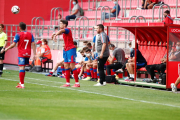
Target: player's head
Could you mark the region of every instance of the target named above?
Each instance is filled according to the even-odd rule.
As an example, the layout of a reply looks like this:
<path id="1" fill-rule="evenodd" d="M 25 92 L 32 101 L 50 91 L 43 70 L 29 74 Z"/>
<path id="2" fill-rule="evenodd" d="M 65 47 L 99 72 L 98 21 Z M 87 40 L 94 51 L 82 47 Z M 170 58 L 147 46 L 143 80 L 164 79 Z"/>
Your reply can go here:
<path id="1" fill-rule="evenodd" d="M 110 44 L 109 47 L 110 50 L 114 50 L 115 49 L 115 45 L 114 44 Z"/>
<path id="2" fill-rule="evenodd" d="M 86 51 L 85 52 L 87 57 L 91 56 L 91 49 L 86 49 Z"/>
<path id="3" fill-rule="evenodd" d="M 25 31 L 26 29 L 26 24 L 22 22 L 20 22 L 19 25 L 20 31 Z"/>
<path id="4" fill-rule="evenodd" d="M 58 14 L 58 19 L 61 19 L 62 18 L 61 14 Z"/>
<path id="5" fill-rule="evenodd" d="M 68 21 L 66 20 L 61 20 L 60 23 L 60 28 L 63 29 L 67 27 L 68 25 Z"/>
<path id="6" fill-rule="evenodd" d="M 104 31 L 104 26 L 102 24 L 98 24 L 97 27 L 97 33 L 99 34 Z"/>
<path id="7" fill-rule="evenodd" d="M 91 49 L 92 49 L 92 46 L 90 42 L 88 42 L 87 45 L 88 48 Z"/>
<path id="8" fill-rule="evenodd" d="M 40 40 L 42 41 L 42 45 L 47 45 L 48 43 L 49 42 L 45 39 Z"/>
<path id="9" fill-rule="evenodd" d="M 170 15 L 170 11 L 168 10 L 166 10 L 163 14 L 166 19 L 167 15 Z"/>
<path id="10" fill-rule="evenodd" d="M 0 24 L 0 32 L 3 31 L 4 27 L 4 25 L 2 24 Z"/>
<path id="11" fill-rule="evenodd" d="M 78 2 L 78 0 L 73 0 L 73 5 L 76 5 Z"/>
<path id="12" fill-rule="evenodd" d="M 176 45 L 176 50 L 179 51 L 180 51 L 180 42 L 177 42 Z"/>
<path id="13" fill-rule="evenodd" d="M 81 50 L 80 53 L 84 58 L 85 56 L 85 55 L 83 50 Z"/>
<path id="14" fill-rule="evenodd" d="M 85 52 L 88 48 L 89 47 L 84 47 L 82 50 Z"/>
<path id="15" fill-rule="evenodd" d="M 40 40 L 39 39 L 36 43 L 37 48 L 38 47 L 41 47 L 42 45 L 42 41 Z"/>
<path id="16" fill-rule="evenodd" d="M 83 43 L 83 47 L 87 47 L 87 45 L 88 41 L 84 41 Z"/>
<path id="17" fill-rule="evenodd" d="M 74 43 L 75 48 L 77 48 L 77 42 L 75 40 Z"/>

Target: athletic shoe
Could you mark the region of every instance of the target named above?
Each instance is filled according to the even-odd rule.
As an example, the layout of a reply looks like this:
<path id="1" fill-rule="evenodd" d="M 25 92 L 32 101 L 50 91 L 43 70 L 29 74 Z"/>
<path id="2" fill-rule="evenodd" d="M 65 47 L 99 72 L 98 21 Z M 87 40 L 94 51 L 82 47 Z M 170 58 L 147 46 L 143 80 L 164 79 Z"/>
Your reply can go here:
<path id="1" fill-rule="evenodd" d="M 125 79 L 125 81 L 129 82 L 134 81 L 134 80 L 135 79 L 130 77 L 129 79 Z"/>
<path id="2" fill-rule="evenodd" d="M 118 73 L 123 73 L 123 71 L 124 70 L 120 69 L 114 72 Z"/>
<path id="3" fill-rule="evenodd" d="M 71 87 L 80 87 L 80 84 L 75 84 Z"/>
<path id="4" fill-rule="evenodd" d="M 65 75 L 63 74 L 58 77 L 62 78 L 65 78 Z"/>
<path id="5" fill-rule="evenodd" d="M 88 81 L 92 78 L 91 77 L 87 77 L 87 78 L 81 80 Z"/>
<path id="6" fill-rule="evenodd" d="M 148 83 L 151 83 L 152 81 L 152 79 L 145 79 L 144 81 Z"/>
<path id="7" fill-rule="evenodd" d="M 70 87 L 70 83 L 69 85 L 67 84 L 65 84 L 59 87 Z"/>
<path id="8" fill-rule="evenodd" d="M 53 72 L 49 72 L 49 73 L 44 76 L 52 76 L 53 74 Z"/>
<path id="9" fill-rule="evenodd" d="M 156 78 L 152 80 L 154 84 L 155 83 L 160 81 L 158 80 L 157 80 Z"/>
<path id="10" fill-rule="evenodd" d="M 86 78 L 84 74 L 82 78 L 83 79 L 85 79 Z"/>
<path id="11" fill-rule="evenodd" d="M 93 86 L 105 86 L 101 84 L 102 83 L 98 83 Z"/>
<path id="12" fill-rule="evenodd" d="M 26 87 L 22 87 L 21 84 L 19 84 L 15 87 L 17 88 L 24 89 Z"/>
<path id="13" fill-rule="evenodd" d="M 99 84 L 100 80 L 100 79 L 98 79 L 97 81 Z"/>
<path id="14" fill-rule="evenodd" d="M 104 87 L 106 84 L 106 82 L 103 82 Z"/>
<path id="15" fill-rule="evenodd" d="M 95 83 L 98 79 L 96 78 L 94 78 Z"/>
<path id="16" fill-rule="evenodd" d="M 176 88 L 174 83 L 171 83 L 172 92 L 176 93 L 177 92 L 177 88 Z"/>
<path id="17" fill-rule="evenodd" d="M 93 78 L 91 78 L 90 81 L 95 81 L 95 79 Z"/>

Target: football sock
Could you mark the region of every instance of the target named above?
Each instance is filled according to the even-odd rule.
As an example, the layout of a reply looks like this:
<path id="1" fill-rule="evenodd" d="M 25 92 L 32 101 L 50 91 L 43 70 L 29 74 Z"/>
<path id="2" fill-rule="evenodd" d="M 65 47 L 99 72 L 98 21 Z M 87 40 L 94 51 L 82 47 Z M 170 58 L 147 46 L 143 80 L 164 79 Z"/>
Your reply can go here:
<path id="1" fill-rule="evenodd" d="M 24 86 L 24 80 L 25 74 L 25 70 L 20 70 L 19 73 L 20 82 L 22 86 L 23 88 Z"/>
<path id="2" fill-rule="evenodd" d="M 4 64 L 0 64 L 0 73 L 4 72 L 3 71 L 3 68 Z"/>
<path id="3" fill-rule="evenodd" d="M 85 70 L 87 71 L 87 77 L 90 77 L 91 76 L 90 69 Z"/>
<path id="4" fill-rule="evenodd" d="M 97 68 L 94 68 L 93 70 L 94 74 L 94 78 L 97 79 Z"/>
<path id="5" fill-rule="evenodd" d="M 66 69 L 65 68 L 66 77 L 65 75 L 66 81 L 66 83 L 70 83 L 70 68 Z"/>
<path id="6" fill-rule="evenodd" d="M 63 75 L 65 72 L 64 66 L 61 66 L 62 72 Z"/>
<path id="7" fill-rule="evenodd" d="M 97 73 L 98 80 L 100 78 L 99 75 L 99 73 Z"/>
<path id="8" fill-rule="evenodd" d="M 79 82 L 78 77 L 78 72 L 76 68 L 72 70 L 74 75 L 74 78 L 76 83 Z"/>
<path id="9" fill-rule="evenodd" d="M 94 78 L 94 73 L 93 68 L 90 68 L 91 78 Z"/>
<path id="10" fill-rule="evenodd" d="M 85 77 L 87 77 L 87 72 L 84 72 Z"/>

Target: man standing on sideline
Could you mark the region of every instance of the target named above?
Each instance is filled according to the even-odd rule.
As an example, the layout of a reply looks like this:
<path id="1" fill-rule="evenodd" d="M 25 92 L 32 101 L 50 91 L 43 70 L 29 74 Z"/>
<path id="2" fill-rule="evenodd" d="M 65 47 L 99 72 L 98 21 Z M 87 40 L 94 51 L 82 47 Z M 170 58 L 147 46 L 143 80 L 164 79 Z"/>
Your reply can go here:
<path id="1" fill-rule="evenodd" d="M 7 35 L 3 32 L 4 26 L 3 24 L 0 24 L 0 52 L 1 50 L 0 57 L 0 78 L 2 76 L 3 72 L 3 66 L 4 66 L 3 62 L 5 54 L 5 48 L 7 44 Z"/>
<path id="2" fill-rule="evenodd" d="M 70 68 L 73 71 L 75 82 L 74 86 L 71 87 L 80 87 L 79 81 L 78 78 L 78 72 L 75 66 L 76 60 L 76 49 L 73 41 L 72 34 L 71 30 L 68 27 L 67 29 L 68 23 L 68 21 L 66 20 L 61 20 L 60 25 L 60 30 L 56 33 L 52 35 L 52 39 L 56 42 L 57 41 L 56 36 L 61 35 L 63 35 L 63 37 L 65 45 L 63 52 L 64 63 L 66 78 L 66 84 L 60 87 L 70 87 Z"/>
<path id="3" fill-rule="evenodd" d="M 20 88 L 21 89 L 25 88 L 24 86 L 25 70 L 25 65 L 29 65 L 29 59 L 31 55 L 31 44 L 32 46 L 34 55 L 33 53 L 33 59 L 35 59 L 36 51 L 35 43 L 34 42 L 34 38 L 32 34 L 28 32 L 26 32 L 26 24 L 22 22 L 19 24 L 19 28 L 21 32 L 20 32 L 16 34 L 12 44 L 4 50 L 6 51 L 16 46 L 17 42 L 18 44 L 18 58 L 19 74 L 20 82 L 16 88 Z"/>
<path id="4" fill-rule="evenodd" d="M 97 28 L 97 34 L 96 39 L 94 44 L 93 42 L 93 53 L 96 50 L 98 54 L 98 68 L 100 79 L 100 83 L 95 84 L 94 86 L 102 86 L 106 84 L 105 77 L 104 69 L 104 65 L 106 62 L 109 56 L 108 38 L 106 33 L 104 31 L 104 26 L 102 24 L 98 24 L 100 25 L 97 25 L 96 30 Z"/>

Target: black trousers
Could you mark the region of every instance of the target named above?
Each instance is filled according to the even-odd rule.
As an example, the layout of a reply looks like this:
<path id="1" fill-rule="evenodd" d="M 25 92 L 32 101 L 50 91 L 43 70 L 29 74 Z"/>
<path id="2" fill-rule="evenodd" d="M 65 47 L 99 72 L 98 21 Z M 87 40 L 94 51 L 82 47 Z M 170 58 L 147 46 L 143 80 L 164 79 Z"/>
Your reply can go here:
<path id="1" fill-rule="evenodd" d="M 126 63 L 128 63 L 128 58 L 123 65 L 122 68 L 124 71 L 126 67 Z"/>
<path id="2" fill-rule="evenodd" d="M 111 69 L 113 69 L 117 70 L 121 68 L 122 68 L 123 64 L 119 63 L 121 62 L 118 62 L 111 64 L 107 66 L 107 74 L 110 75 L 111 75 Z"/>
<path id="3" fill-rule="evenodd" d="M 154 70 L 157 70 L 159 74 L 160 73 L 165 73 L 166 67 L 166 63 L 160 63 L 162 64 L 158 64 L 148 65 L 145 67 L 147 71 L 151 76 L 151 79 L 154 79 L 155 74 Z"/>
<path id="4" fill-rule="evenodd" d="M 106 62 L 108 58 L 109 57 L 103 57 L 101 60 L 98 56 L 98 70 L 99 72 L 100 82 L 102 85 L 105 80 L 104 66 L 104 65 Z"/>

